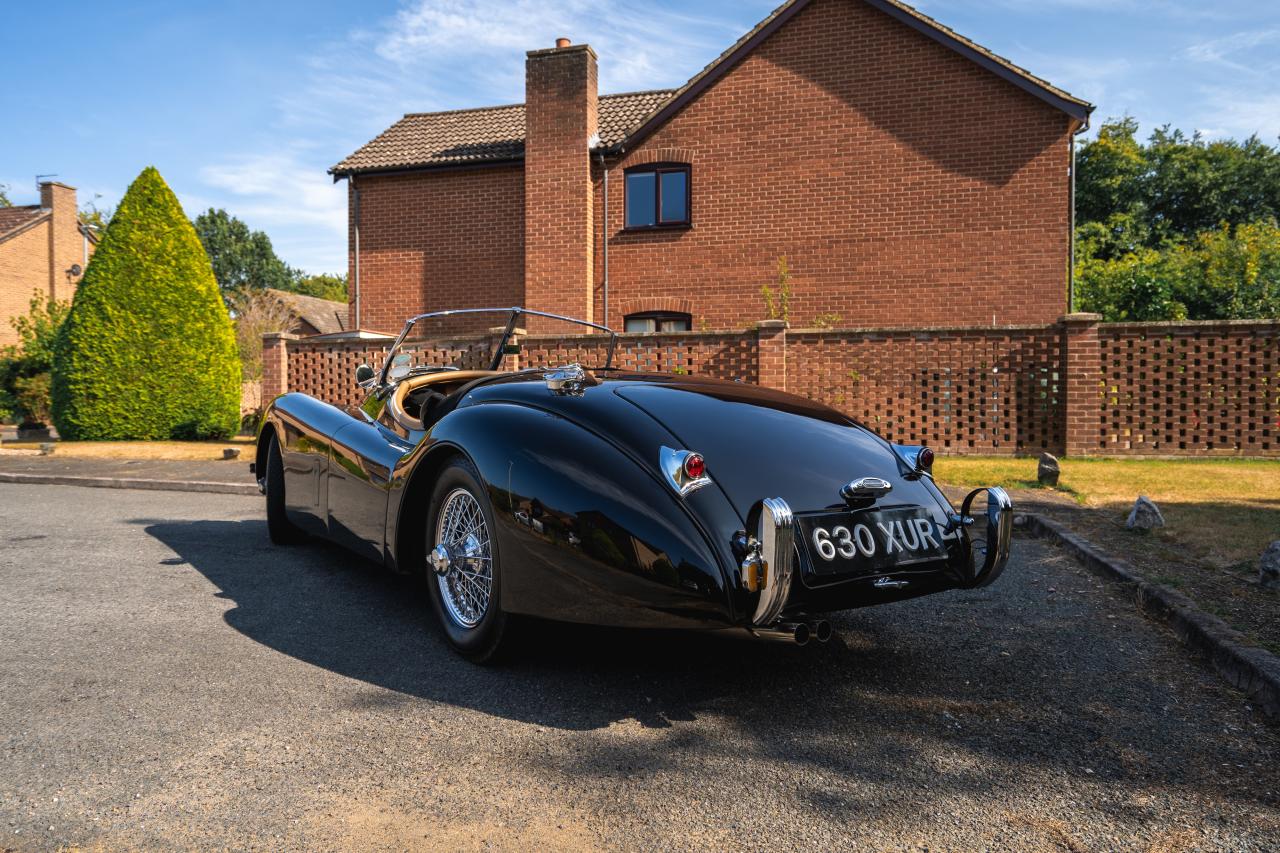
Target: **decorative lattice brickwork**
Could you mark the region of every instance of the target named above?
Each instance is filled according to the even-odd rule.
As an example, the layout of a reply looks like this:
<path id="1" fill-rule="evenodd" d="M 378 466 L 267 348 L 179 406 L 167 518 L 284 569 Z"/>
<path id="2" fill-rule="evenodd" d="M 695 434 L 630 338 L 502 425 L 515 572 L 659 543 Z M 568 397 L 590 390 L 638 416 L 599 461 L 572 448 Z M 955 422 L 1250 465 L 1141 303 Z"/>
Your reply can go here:
<path id="1" fill-rule="evenodd" d="M 1045 449 L 1058 452 L 1063 444 L 1060 327 L 1039 327 L 917 332 L 871 331 L 791 331 L 787 338 L 787 390 L 826 403 L 853 416 L 895 442 L 927 444 L 954 453 L 1030 453 Z"/>
<path id="2" fill-rule="evenodd" d="M 1098 329 L 1102 354 L 1100 452 L 1129 454 L 1214 454 L 1280 456 L 1280 322 L 1203 322 L 1199 323 L 1101 324 Z"/>
<path id="3" fill-rule="evenodd" d="M 1063 451 L 1067 422 L 1066 347 L 1094 347 L 1102 356 L 1070 377 L 1078 419 L 1088 411 L 1073 453 L 1280 455 L 1280 322 L 1085 324 L 1070 340 L 1064 325 L 946 330 L 789 330 L 770 339 L 774 349 L 785 353 L 785 371 L 771 366 L 770 383 L 846 411 L 893 441 L 927 444 L 948 452 L 1010 454 Z M 679 373 L 755 383 L 761 381 L 761 331 L 620 335 L 613 364 L 625 370 Z M 353 379 L 358 364 L 382 365 L 390 341 L 288 341 L 287 367 L 280 371 L 266 354 L 264 388 L 287 369 L 289 387 L 341 406 L 359 403 L 361 393 Z M 525 336 L 518 365 L 601 364 L 608 341 L 600 336 L 555 337 Z M 479 336 L 412 343 L 416 363 L 486 368 L 494 339 Z"/>

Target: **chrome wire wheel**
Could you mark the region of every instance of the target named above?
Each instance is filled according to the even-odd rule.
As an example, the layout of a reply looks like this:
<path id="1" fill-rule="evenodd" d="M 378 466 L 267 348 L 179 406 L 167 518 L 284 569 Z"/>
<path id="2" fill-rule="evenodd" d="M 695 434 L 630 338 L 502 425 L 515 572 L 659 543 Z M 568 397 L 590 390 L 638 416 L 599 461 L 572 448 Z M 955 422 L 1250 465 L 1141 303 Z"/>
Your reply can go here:
<path id="1" fill-rule="evenodd" d="M 467 489 L 459 487 L 449 492 L 441 505 L 435 532 L 435 547 L 430 555 L 444 606 L 451 619 L 462 628 L 475 628 L 483 619 L 489 606 L 493 582 L 492 552 L 489 533 L 481 507 L 476 499 Z"/>

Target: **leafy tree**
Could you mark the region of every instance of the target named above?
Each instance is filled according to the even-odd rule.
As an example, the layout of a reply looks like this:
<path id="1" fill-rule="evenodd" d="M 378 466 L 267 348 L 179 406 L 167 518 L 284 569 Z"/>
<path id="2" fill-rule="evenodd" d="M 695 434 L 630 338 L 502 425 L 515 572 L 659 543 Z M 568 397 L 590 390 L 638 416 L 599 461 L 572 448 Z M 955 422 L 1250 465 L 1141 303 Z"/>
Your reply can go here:
<path id="1" fill-rule="evenodd" d="M 191 439 L 230 436 L 238 425 L 241 371 L 231 321 L 223 304 L 208 258 L 176 198 L 156 169 L 148 167 L 137 177 L 121 201 L 77 289 L 71 310 L 57 337 L 52 378 L 53 417 L 60 434 L 69 439 Z"/>
<path id="2" fill-rule="evenodd" d="M 289 290 L 296 275 L 275 253 L 269 238 L 263 231 L 253 231 L 242 221 L 223 210 L 211 208 L 194 219 L 195 229 L 211 263 L 217 283 L 227 298 L 234 292 L 245 288 L 254 289 L 272 288 Z"/>
<path id="3" fill-rule="evenodd" d="M 1280 151 L 1256 139 L 1211 141 L 1164 127 L 1153 132 L 1145 144 L 1137 142 L 1138 123 L 1128 118 L 1102 124 L 1097 139 L 1083 145 L 1078 156 L 1076 282 L 1080 308 L 1101 312 L 1107 320 L 1205 319 L 1279 317 L 1280 270 L 1274 257 L 1280 241 Z"/>
<path id="4" fill-rule="evenodd" d="M 1121 216 L 1130 237 L 1140 237 L 1145 245 L 1156 247 L 1168 239 L 1191 238 L 1224 222 L 1234 225 L 1280 218 L 1280 151 L 1252 137 L 1242 142 L 1231 140 L 1207 141 L 1197 133 L 1191 136 L 1165 126 L 1154 131 L 1145 145 L 1137 141 L 1138 123 L 1129 117 L 1101 124 L 1097 138 L 1082 145 L 1077 157 L 1077 224 L 1107 223 L 1109 228 Z"/>
<path id="5" fill-rule="evenodd" d="M 300 273 L 289 289 L 297 293 L 329 300 L 343 302 L 348 302 L 347 275 L 322 274 L 308 275 Z"/>
<path id="6" fill-rule="evenodd" d="M 85 204 L 78 212 L 78 218 L 80 223 L 95 230 L 99 236 L 104 232 L 112 217 L 114 211 L 108 206 L 99 207 L 97 202 L 102 198 L 102 194 L 95 194 L 94 198 Z"/>
<path id="7" fill-rule="evenodd" d="M 8 185 L 0 184 L 0 207 L 9 207 L 13 206 L 7 195 L 7 193 L 10 188 Z"/>
<path id="8" fill-rule="evenodd" d="M 259 290 L 242 290 L 231 296 L 231 309 L 235 319 L 236 339 L 241 361 L 243 379 L 249 381 L 261 379 L 263 374 L 262 354 L 264 333 L 289 330 L 296 318 L 292 309 L 281 297 Z"/>
<path id="9" fill-rule="evenodd" d="M 20 419 L 26 426 L 42 426 L 50 423 L 51 407 L 49 375 L 52 367 L 55 341 L 69 310 L 68 303 L 58 301 L 38 291 L 31 298 L 27 315 L 12 318 L 10 322 L 18 334 L 19 343 L 0 349 L 0 416 Z"/>

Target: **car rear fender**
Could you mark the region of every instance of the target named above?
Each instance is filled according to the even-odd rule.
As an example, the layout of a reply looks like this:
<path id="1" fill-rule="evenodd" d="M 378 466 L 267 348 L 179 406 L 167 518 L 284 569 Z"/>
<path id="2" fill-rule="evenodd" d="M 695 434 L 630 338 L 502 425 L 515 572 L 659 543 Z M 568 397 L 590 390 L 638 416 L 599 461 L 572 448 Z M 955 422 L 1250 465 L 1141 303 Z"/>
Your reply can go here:
<path id="1" fill-rule="evenodd" d="M 442 419 L 395 473 L 389 517 L 388 541 L 398 543 L 399 562 L 414 558 L 427 536 L 426 494 L 446 455 L 457 454 L 471 460 L 488 492 L 498 528 L 494 533 L 503 561 L 502 607 L 511 612 L 571 621 L 638 627 L 692 627 L 732 623 L 733 613 L 724 564 L 729 558 L 729 540 L 738 523 L 731 505 L 716 489 L 704 489 L 682 500 L 647 467 L 606 439 L 561 416 L 528 405 L 494 402 L 461 407 Z M 719 536 L 710 532 L 728 526 Z"/>

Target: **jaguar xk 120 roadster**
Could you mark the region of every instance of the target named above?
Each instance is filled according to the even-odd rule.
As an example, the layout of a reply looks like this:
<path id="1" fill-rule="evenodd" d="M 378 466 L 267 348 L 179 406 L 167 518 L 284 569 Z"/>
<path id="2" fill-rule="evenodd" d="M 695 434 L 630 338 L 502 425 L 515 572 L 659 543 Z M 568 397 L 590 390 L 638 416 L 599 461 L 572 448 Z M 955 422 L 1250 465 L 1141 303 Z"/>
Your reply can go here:
<path id="1" fill-rule="evenodd" d="M 459 653 L 482 663 L 500 651 L 511 620 L 525 616 L 618 626 L 729 629 L 798 644 L 831 637 L 825 613 L 992 583 L 1006 566 L 1010 546 L 1013 507 L 1003 489 L 975 489 L 956 511 L 932 480 L 932 449 L 892 444 L 843 414 L 807 399 L 747 384 L 690 376 L 627 372 L 611 366 L 618 336 L 604 326 L 513 307 L 436 312 L 409 319 L 379 370 L 361 364 L 354 379 L 367 394 L 364 405 L 344 410 L 300 393 L 286 393 L 269 404 L 260 429 L 254 469 L 266 498 L 269 537 L 281 545 L 316 533 L 402 573 L 423 573 L 443 632 Z M 519 358 L 521 321 L 574 323 L 599 364 L 555 364 L 499 370 Z M 479 363 L 474 350 L 445 364 L 426 326 L 501 311 L 507 322 Z"/>

